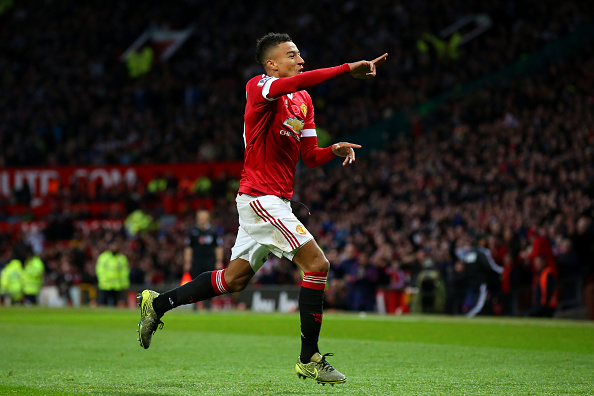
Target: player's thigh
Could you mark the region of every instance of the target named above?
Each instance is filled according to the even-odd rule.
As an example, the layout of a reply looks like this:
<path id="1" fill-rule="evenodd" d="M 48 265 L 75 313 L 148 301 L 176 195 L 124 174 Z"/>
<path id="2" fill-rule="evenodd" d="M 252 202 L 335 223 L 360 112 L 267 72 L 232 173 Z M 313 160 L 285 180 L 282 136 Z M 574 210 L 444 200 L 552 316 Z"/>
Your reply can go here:
<path id="1" fill-rule="evenodd" d="M 329 263 L 324 254 L 314 239 L 312 239 L 301 247 L 296 253 L 293 258 L 293 262 L 304 272 L 329 272 Z"/>

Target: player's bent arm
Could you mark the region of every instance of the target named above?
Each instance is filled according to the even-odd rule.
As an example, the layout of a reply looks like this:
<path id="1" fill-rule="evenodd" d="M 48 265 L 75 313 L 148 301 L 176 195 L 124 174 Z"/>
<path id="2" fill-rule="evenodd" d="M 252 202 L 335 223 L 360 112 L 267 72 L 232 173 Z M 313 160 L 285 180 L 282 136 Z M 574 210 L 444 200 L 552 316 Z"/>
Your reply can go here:
<path id="1" fill-rule="evenodd" d="M 283 95 L 311 88 L 340 75 L 350 73 L 351 70 L 349 64 L 345 63 L 345 64 L 338 66 L 307 71 L 294 76 L 275 79 L 270 82 L 270 87 L 267 96 L 270 99 L 279 97 Z"/>
<path id="2" fill-rule="evenodd" d="M 310 168 L 314 168 L 318 166 L 324 165 L 336 157 L 332 150 L 332 146 L 324 148 L 319 148 L 317 140 L 317 136 L 311 136 L 309 137 L 302 137 L 300 146 L 301 152 L 301 156 L 305 165 Z"/>

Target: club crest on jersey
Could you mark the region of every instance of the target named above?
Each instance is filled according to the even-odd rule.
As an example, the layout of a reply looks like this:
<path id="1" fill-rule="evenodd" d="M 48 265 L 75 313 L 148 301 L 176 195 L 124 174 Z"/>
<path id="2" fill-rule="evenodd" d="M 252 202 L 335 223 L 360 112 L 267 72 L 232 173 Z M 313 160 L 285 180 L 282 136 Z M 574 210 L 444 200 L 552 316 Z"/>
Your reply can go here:
<path id="1" fill-rule="evenodd" d="M 307 232 L 306 231 L 302 225 L 300 223 L 296 228 L 296 232 L 301 235 L 306 235 Z"/>
<path id="2" fill-rule="evenodd" d="M 303 102 L 300 106 L 301 112 L 302 112 L 304 117 L 308 116 L 307 115 L 307 110 L 308 112 L 307 105 L 304 103 Z"/>

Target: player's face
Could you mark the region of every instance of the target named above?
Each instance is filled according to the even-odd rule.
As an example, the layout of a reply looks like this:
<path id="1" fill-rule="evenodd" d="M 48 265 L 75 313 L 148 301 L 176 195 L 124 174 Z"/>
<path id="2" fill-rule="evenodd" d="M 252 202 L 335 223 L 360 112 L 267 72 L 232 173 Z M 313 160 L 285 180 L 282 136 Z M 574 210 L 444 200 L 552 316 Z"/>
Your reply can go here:
<path id="1" fill-rule="evenodd" d="M 304 60 L 301 56 L 297 46 L 292 42 L 284 42 L 279 44 L 276 50 L 273 54 L 272 60 L 274 61 L 276 77 L 290 77 L 298 74 L 303 70 Z"/>

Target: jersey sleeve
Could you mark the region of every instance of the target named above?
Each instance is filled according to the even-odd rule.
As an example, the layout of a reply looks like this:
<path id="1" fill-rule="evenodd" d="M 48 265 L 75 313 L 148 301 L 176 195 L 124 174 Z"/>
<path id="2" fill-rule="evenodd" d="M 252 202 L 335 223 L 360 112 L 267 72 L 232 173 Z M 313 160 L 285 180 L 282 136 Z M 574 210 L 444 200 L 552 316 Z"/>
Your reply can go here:
<path id="1" fill-rule="evenodd" d="M 350 66 L 346 63 L 342 65 L 328 68 L 323 68 L 300 73 L 292 77 L 278 78 L 270 77 L 263 85 L 262 93 L 264 98 L 268 100 L 273 100 L 283 95 L 314 87 L 335 77 L 350 72 Z"/>
<path id="2" fill-rule="evenodd" d="M 277 78 L 268 76 L 262 74 L 259 78 L 255 77 L 246 84 L 246 100 L 254 106 L 257 107 L 266 106 L 267 103 L 274 102 L 276 98 L 272 99 L 268 99 L 267 96 L 270 85 L 271 82 Z"/>
<path id="3" fill-rule="evenodd" d="M 314 135 L 310 137 L 302 137 L 300 143 L 301 156 L 305 164 L 310 168 L 312 168 L 323 165 L 327 163 L 336 157 L 331 148 L 331 146 L 324 148 L 319 148 L 317 141 L 317 136 Z"/>

